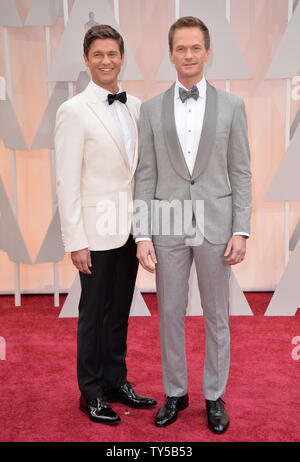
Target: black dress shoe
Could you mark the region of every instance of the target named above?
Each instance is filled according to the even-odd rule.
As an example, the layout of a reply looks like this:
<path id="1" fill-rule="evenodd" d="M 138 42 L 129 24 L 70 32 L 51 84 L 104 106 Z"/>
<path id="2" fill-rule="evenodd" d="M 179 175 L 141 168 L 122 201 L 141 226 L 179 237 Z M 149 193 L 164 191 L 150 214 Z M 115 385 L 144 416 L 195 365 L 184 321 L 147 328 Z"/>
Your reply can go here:
<path id="1" fill-rule="evenodd" d="M 176 421 L 177 417 L 178 411 L 185 409 L 188 405 L 189 399 L 187 394 L 181 397 L 167 397 L 165 403 L 159 410 L 156 416 L 156 425 L 160 427 L 164 427 L 169 425 Z"/>
<path id="2" fill-rule="evenodd" d="M 91 400 L 86 400 L 81 394 L 79 409 L 83 412 L 87 414 L 92 421 L 109 425 L 113 425 L 119 423 L 121 419 L 111 408 L 103 398 L 98 398 Z"/>
<path id="3" fill-rule="evenodd" d="M 153 406 L 157 404 L 154 399 L 138 395 L 133 389 L 132 385 L 127 381 L 117 389 L 113 390 L 107 390 L 103 393 L 108 402 L 119 402 L 133 408 L 148 408 Z"/>
<path id="4" fill-rule="evenodd" d="M 215 433 L 219 434 L 224 433 L 227 429 L 229 425 L 229 418 L 225 410 L 224 405 L 225 404 L 221 397 L 217 401 L 206 400 L 206 406 L 208 421 L 208 427 Z"/>

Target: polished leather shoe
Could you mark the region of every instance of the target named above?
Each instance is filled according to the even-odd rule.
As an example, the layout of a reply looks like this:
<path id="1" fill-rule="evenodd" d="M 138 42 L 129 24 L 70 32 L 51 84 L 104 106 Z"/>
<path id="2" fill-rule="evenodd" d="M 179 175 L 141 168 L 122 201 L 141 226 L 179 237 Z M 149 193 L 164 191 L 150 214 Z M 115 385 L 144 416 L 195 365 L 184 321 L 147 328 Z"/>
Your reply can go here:
<path id="1" fill-rule="evenodd" d="M 103 393 L 108 402 L 119 402 L 133 408 L 148 408 L 153 406 L 157 404 L 154 399 L 138 395 L 133 389 L 132 385 L 127 381 L 117 389 L 113 390 L 107 390 Z"/>
<path id="2" fill-rule="evenodd" d="M 225 410 L 224 406 L 225 402 L 220 397 L 217 401 L 206 400 L 206 406 L 208 421 L 208 427 L 215 433 L 219 434 L 224 433 L 227 429 L 229 425 L 229 418 Z"/>
<path id="3" fill-rule="evenodd" d="M 105 400 L 101 397 L 91 400 L 86 400 L 81 394 L 80 400 L 79 409 L 83 412 L 87 414 L 92 421 L 109 425 L 113 425 L 119 423 L 121 419 L 111 408 Z"/>
<path id="4" fill-rule="evenodd" d="M 179 411 L 185 409 L 188 405 L 189 401 L 188 394 L 181 397 L 167 397 L 165 403 L 159 410 L 156 416 L 156 422 L 155 420 L 156 425 L 160 427 L 164 427 L 169 425 L 176 421 L 177 417 Z"/>

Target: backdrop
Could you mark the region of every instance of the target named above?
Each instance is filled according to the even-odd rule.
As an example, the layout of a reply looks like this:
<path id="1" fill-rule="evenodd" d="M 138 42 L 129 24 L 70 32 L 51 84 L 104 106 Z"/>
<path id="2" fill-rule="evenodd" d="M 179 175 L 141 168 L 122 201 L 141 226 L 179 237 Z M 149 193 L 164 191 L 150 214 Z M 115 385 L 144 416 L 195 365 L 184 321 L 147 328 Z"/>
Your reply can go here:
<path id="1" fill-rule="evenodd" d="M 285 0 L 200 0 L 196 1 L 152 0 L 112 0 L 92 2 L 79 0 L 64 2 L 60 0 L 0 0 L 0 7 L 0 154 L 0 293 L 14 293 L 16 273 L 19 274 L 21 292 L 52 292 L 56 277 L 61 291 L 68 291 L 74 280 L 76 272 L 71 263 L 69 254 L 63 256 L 60 242 L 53 243 L 57 230 L 57 221 L 53 173 L 53 157 L 50 128 L 57 105 L 87 85 L 83 67 L 71 65 L 82 53 L 81 37 L 89 25 L 98 22 L 116 21 L 126 41 L 127 66 L 123 76 L 122 88 L 135 95 L 143 101 L 167 89 L 172 82 L 173 70 L 166 60 L 168 29 L 177 16 L 192 12 L 207 21 L 212 33 L 213 59 L 206 76 L 213 85 L 238 95 L 244 99 L 248 116 L 249 138 L 252 156 L 253 188 L 253 205 L 252 234 L 247 246 L 247 257 L 243 263 L 234 268 L 234 273 L 243 290 L 270 290 L 275 288 L 284 275 L 292 254 L 287 249 L 287 241 L 293 236 L 294 249 L 298 241 L 297 226 L 300 215 L 299 161 L 297 156 L 300 146 L 298 124 L 300 103 L 299 54 L 297 47 L 300 42 L 300 6 L 297 1 Z M 139 269 L 137 285 L 140 289 L 152 291 L 155 287 L 153 276 Z M 55 247 L 52 254 L 59 263 L 54 266 L 46 251 Z M 22 256 L 18 269 L 13 260 L 16 253 Z M 9 237 L 13 232 L 14 246 L 9 248 Z M 8 123 L 14 130 L 9 139 Z"/>

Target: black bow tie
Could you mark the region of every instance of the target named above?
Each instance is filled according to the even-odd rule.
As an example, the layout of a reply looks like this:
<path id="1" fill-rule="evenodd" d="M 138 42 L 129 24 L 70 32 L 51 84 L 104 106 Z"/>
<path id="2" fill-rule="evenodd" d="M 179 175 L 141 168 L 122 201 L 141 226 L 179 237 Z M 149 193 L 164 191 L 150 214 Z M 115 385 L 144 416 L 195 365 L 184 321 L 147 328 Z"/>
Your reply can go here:
<path id="1" fill-rule="evenodd" d="M 110 106 L 114 101 L 118 100 L 123 103 L 125 104 L 127 100 L 127 97 L 126 92 L 120 92 L 122 93 L 112 94 L 108 94 L 108 102 Z"/>
<path id="2" fill-rule="evenodd" d="M 184 103 L 188 98 L 192 97 L 196 100 L 197 100 L 199 96 L 199 92 L 198 87 L 194 85 L 191 90 L 187 91 L 181 87 L 179 87 L 179 96 L 182 102 Z"/>

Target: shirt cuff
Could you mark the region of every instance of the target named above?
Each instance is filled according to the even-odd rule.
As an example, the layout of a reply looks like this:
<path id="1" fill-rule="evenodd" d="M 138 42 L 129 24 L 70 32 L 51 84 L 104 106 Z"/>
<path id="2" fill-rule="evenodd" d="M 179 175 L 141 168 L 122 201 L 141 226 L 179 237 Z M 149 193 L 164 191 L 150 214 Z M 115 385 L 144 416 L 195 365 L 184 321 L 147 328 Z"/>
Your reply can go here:
<path id="1" fill-rule="evenodd" d="M 143 241 L 151 241 L 151 239 L 146 237 L 142 237 L 144 238 L 136 238 L 135 241 L 137 243 Z"/>
<path id="2" fill-rule="evenodd" d="M 151 241 L 151 239 L 149 238 L 143 237 L 145 238 L 136 238 L 135 241 L 137 243 L 143 241 Z M 241 235 L 246 237 L 250 237 L 251 236 L 247 233 L 241 232 L 236 232 L 232 234 L 235 235 Z"/>

